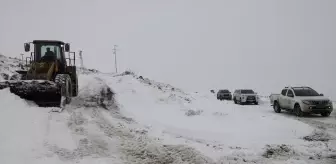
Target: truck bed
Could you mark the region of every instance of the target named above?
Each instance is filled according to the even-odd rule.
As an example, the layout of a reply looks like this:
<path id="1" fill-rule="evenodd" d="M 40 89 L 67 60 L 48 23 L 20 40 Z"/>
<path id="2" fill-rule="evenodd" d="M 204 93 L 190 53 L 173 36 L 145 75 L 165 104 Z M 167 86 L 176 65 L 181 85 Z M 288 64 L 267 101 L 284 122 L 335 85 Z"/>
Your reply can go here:
<path id="1" fill-rule="evenodd" d="M 270 97 L 270 103 L 272 107 L 273 105 L 274 100 L 278 98 L 280 94 L 271 94 Z"/>

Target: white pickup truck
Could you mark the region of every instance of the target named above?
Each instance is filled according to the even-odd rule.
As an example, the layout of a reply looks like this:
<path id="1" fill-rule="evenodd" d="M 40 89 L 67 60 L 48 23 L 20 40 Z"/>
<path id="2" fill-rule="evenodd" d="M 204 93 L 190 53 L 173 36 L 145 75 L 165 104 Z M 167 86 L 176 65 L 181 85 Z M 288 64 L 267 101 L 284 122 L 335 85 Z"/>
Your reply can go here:
<path id="1" fill-rule="evenodd" d="M 309 87 L 286 87 L 282 90 L 281 94 L 271 94 L 270 97 L 270 101 L 276 113 L 280 113 L 282 109 L 283 110 L 289 111 L 294 113 L 300 117 L 304 115 L 302 114 L 309 113 L 320 114 L 325 117 L 328 117 L 333 110 L 333 105 L 331 100 L 321 94 L 317 93 L 316 91 Z"/>

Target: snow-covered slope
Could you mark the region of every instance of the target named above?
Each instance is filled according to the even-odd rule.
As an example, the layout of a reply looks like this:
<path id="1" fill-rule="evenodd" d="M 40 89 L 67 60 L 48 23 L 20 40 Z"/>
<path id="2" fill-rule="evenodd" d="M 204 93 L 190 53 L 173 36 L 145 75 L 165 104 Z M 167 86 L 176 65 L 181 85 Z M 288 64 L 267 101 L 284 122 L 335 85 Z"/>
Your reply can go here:
<path id="1" fill-rule="evenodd" d="M 19 70 L 21 69 L 20 65 L 23 65 L 23 62 L 20 60 L 16 58 L 7 57 L 3 55 L 0 54 L 0 80 L 7 80 L 11 78 L 14 74 L 16 74 L 15 70 Z"/>
<path id="2" fill-rule="evenodd" d="M 276 114 L 269 105 L 268 99 L 260 98 L 260 105 L 242 106 L 234 104 L 230 101 L 217 101 L 215 96 L 210 93 L 188 93 L 178 88 L 137 75 L 132 72 L 125 72 L 121 74 L 105 74 L 95 70 L 78 70 L 79 78 L 79 94 L 62 113 L 52 113 L 50 108 L 41 108 L 10 93 L 8 89 L 0 90 L 0 125 L 1 129 L 0 138 L 0 163 L 84 163 L 117 163 L 162 164 L 172 163 L 176 164 L 231 163 L 332 163 L 336 160 L 335 135 L 331 129 L 336 127 L 336 123 L 331 121 L 336 119 L 334 112 L 330 118 L 318 118 L 298 119 L 287 114 Z M 108 99 L 101 93 L 110 89 L 112 93 L 112 99 Z M 15 67 L 9 67 L 7 74 L 14 73 Z M 11 59 L 4 57 L 6 64 L 15 62 Z M 99 103 L 100 98 L 105 98 L 104 104 Z"/>
<path id="3" fill-rule="evenodd" d="M 116 97 L 123 108 L 125 115 L 130 116 L 146 127 L 150 136 L 160 138 L 164 144 L 186 144 L 192 147 L 218 162 L 223 162 L 227 160 L 240 161 L 255 162 L 259 163 L 264 162 L 269 163 L 269 161 L 258 157 L 269 156 L 268 151 L 281 151 L 279 152 L 274 152 L 274 158 L 288 158 L 291 160 L 299 159 L 303 161 L 323 152 L 327 156 L 331 153 L 325 145 L 318 145 L 317 143 L 307 142 L 305 138 L 317 135 L 314 127 L 300 121 L 281 115 L 274 113 L 268 99 L 261 98 L 261 105 L 244 106 L 236 105 L 229 101 L 217 101 L 215 95 L 199 93 L 186 93 L 169 85 L 165 85 L 133 74 L 113 77 L 109 76 L 101 76 L 107 84 L 115 89 Z M 326 133 L 317 133 L 320 135 Z"/>

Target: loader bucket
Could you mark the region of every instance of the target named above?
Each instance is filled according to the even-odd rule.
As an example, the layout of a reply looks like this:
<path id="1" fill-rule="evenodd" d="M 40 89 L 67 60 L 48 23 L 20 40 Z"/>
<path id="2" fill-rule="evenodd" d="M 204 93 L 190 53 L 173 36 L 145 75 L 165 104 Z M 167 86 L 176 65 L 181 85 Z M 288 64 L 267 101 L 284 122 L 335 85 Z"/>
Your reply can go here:
<path id="1" fill-rule="evenodd" d="M 11 93 L 12 93 L 18 96 L 23 99 L 35 102 L 38 106 L 45 107 L 60 107 L 61 97 L 61 93 L 59 88 L 56 83 L 50 82 L 51 81 L 39 80 L 21 80 L 17 81 L 10 81 L 0 82 L 0 89 L 9 88 Z"/>

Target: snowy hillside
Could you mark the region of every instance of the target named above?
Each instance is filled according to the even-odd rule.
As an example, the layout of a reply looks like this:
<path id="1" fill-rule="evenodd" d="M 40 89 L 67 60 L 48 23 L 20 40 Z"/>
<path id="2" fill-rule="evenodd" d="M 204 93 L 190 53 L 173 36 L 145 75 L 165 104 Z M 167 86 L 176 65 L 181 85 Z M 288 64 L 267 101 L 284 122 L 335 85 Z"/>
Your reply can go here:
<path id="1" fill-rule="evenodd" d="M 336 115 L 334 111 L 329 118 L 324 118 L 317 116 L 310 116 L 306 118 L 297 118 L 287 113 L 275 113 L 269 103 L 269 99 L 261 97 L 259 105 L 249 105 L 243 106 L 237 105 L 230 101 L 218 101 L 214 95 L 209 92 L 205 93 L 196 92 L 188 93 L 179 88 L 166 84 L 157 82 L 128 71 L 120 74 L 107 74 L 94 70 L 78 70 L 79 76 L 79 94 L 65 110 L 61 113 L 50 112 L 52 108 L 41 108 L 10 93 L 8 89 L 0 90 L 1 103 L 0 118 L 1 131 L 0 136 L 0 163 L 12 164 L 23 163 L 35 164 L 78 163 L 85 164 L 102 163 L 175 164 L 235 163 L 282 164 L 298 163 L 303 164 L 323 163 L 328 164 L 336 163 Z M 1 56 L 1 73 L 12 75 L 18 64 L 18 60 Z M 106 100 L 103 105 L 98 103 L 98 99 L 102 97 L 101 92 L 111 88 L 114 99 Z"/>
<path id="2" fill-rule="evenodd" d="M 24 64 L 19 59 L 15 58 L 7 57 L 1 54 L 0 55 L 0 80 L 9 80 L 12 75 L 16 74 L 15 70 L 19 70 L 21 69 L 20 65 Z"/>

